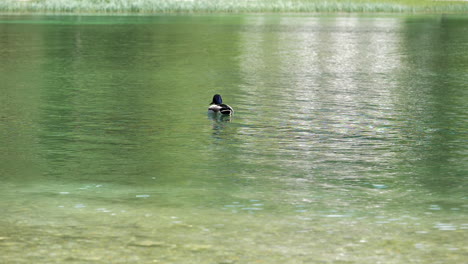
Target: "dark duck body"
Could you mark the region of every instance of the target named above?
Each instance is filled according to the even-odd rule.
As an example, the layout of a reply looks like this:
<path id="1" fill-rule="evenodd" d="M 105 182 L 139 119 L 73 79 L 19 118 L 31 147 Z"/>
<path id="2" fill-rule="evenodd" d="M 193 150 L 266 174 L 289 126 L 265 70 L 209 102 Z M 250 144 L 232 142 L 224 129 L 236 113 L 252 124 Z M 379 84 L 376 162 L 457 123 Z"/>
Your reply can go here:
<path id="1" fill-rule="evenodd" d="M 213 100 L 208 108 L 209 112 L 215 113 L 219 113 L 225 115 L 232 115 L 234 112 L 233 108 L 226 104 L 223 104 L 221 95 L 217 94 L 215 94 L 213 98 Z"/>

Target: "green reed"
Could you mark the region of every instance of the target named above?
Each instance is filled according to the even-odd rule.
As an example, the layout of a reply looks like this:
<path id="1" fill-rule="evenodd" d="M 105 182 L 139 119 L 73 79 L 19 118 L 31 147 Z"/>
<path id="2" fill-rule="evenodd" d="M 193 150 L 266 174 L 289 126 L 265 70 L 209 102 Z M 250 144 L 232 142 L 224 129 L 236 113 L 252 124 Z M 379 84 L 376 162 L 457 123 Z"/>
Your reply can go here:
<path id="1" fill-rule="evenodd" d="M 368 12 L 428 12 L 437 13 L 444 12 L 457 13 L 468 12 L 468 3 L 461 1 L 453 1 L 409 0 L 401 1 L 393 0 L 279 0 L 1 0 L 0 5 L 0 12 L 46 12 L 69 13 L 187 13 L 243 13 L 266 12 L 357 12 L 361 13 Z"/>

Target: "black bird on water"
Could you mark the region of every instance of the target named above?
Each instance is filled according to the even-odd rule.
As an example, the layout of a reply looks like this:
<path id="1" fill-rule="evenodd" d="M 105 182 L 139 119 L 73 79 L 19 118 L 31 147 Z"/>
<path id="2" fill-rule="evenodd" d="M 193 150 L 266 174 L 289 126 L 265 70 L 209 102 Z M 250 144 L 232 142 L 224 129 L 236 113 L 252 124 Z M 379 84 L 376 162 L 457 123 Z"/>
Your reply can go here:
<path id="1" fill-rule="evenodd" d="M 233 108 L 226 104 L 223 104 L 221 95 L 217 94 L 216 93 L 213 97 L 213 99 L 208 109 L 209 112 L 215 113 L 219 113 L 223 115 L 232 115 L 234 112 Z"/>

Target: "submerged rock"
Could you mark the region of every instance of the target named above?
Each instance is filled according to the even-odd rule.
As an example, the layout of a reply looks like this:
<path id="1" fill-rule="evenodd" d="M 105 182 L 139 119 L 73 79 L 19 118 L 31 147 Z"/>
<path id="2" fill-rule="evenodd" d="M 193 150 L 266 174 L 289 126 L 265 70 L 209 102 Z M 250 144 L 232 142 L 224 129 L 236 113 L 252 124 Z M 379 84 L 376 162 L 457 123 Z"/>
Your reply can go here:
<path id="1" fill-rule="evenodd" d="M 184 245 L 184 249 L 185 248 L 192 251 L 199 251 L 208 250 L 212 248 L 214 246 L 210 245 L 196 244 L 187 244 L 189 245 Z"/>
<path id="2" fill-rule="evenodd" d="M 141 240 L 143 241 L 133 241 L 128 244 L 131 246 L 148 247 L 166 247 L 171 246 L 166 243 L 161 241 Z"/>

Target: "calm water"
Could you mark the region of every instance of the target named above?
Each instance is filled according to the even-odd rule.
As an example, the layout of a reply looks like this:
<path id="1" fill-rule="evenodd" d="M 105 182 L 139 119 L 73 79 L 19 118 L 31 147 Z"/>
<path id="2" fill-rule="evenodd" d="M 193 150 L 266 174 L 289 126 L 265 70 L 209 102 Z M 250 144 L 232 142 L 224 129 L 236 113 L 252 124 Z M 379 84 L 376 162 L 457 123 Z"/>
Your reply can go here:
<path id="1" fill-rule="evenodd" d="M 134 17 L 60 16 L 0 16 L 0 263 L 466 263 L 468 259 L 467 133 L 468 129 L 468 18 L 447 16 L 302 16 L 253 15 L 249 16 L 168 16 Z M 214 93 L 220 93 L 237 112 L 231 119 L 217 120 L 207 116 L 206 109 Z"/>

